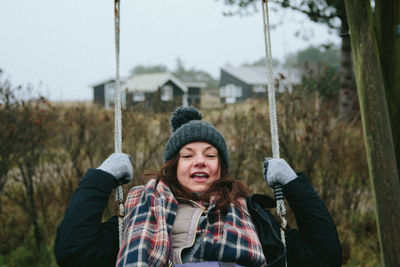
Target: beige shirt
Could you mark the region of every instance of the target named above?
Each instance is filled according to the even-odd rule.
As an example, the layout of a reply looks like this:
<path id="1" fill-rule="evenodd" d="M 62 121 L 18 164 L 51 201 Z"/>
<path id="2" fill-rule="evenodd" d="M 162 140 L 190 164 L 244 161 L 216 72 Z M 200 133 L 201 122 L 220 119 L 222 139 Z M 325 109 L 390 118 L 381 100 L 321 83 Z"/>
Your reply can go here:
<path id="1" fill-rule="evenodd" d="M 196 203 L 194 202 L 192 203 L 179 203 L 178 209 L 172 229 L 172 238 L 173 258 L 172 260 L 174 264 L 182 264 L 181 253 L 183 249 L 193 246 L 196 236 L 196 231 L 199 220 L 201 215 L 205 209 Z"/>

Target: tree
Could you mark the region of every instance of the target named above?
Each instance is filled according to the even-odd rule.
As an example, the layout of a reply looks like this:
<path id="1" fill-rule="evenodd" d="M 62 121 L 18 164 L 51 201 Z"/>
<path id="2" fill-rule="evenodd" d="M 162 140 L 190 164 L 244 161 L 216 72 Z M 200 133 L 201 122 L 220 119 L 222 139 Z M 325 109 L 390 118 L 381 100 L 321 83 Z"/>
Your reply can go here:
<path id="1" fill-rule="evenodd" d="M 351 40 L 357 87 L 359 97 L 365 143 L 370 176 L 375 198 L 378 227 L 381 249 L 382 260 L 385 266 L 397 266 L 400 258 L 400 228 L 397 221 L 400 216 L 400 184 L 389 115 L 390 108 L 394 103 L 399 104 L 399 93 L 391 90 L 399 85 L 392 85 L 389 81 L 400 80 L 394 77 L 399 71 L 400 64 L 389 57 L 399 58 L 400 52 L 398 51 L 399 41 L 394 42 L 394 32 L 383 28 L 395 29 L 397 24 L 400 5 L 397 0 L 385 0 L 385 6 L 389 9 L 383 8 L 383 1 L 375 1 L 376 7 L 374 16 L 370 0 L 355 1 L 345 0 L 347 16 L 351 34 Z M 394 68 L 389 74 L 383 72 L 388 68 Z M 386 95 L 394 96 L 394 99 L 386 99 Z M 399 111 L 391 109 L 392 115 Z M 388 39 L 393 41 L 389 44 L 385 43 Z M 387 48 L 391 54 L 387 54 Z"/>
<path id="2" fill-rule="evenodd" d="M 13 162 L 12 158 L 14 145 L 17 141 L 15 134 L 16 128 L 15 123 L 15 112 L 13 112 L 13 107 L 12 103 L 16 101 L 15 97 L 12 90 L 11 85 L 8 81 L 0 81 L 0 121 L 2 122 L 0 125 L 0 138 L 1 142 L 0 157 L 0 195 L 2 192 L 7 180 L 7 175 L 9 171 L 13 166 Z"/>
<path id="3" fill-rule="evenodd" d="M 166 66 L 161 64 L 157 64 L 159 65 L 152 65 L 146 66 L 142 65 L 138 65 L 131 69 L 130 74 L 131 72 L 131 75 L 143 74 L 148 73 L 152 73 L 167 72 L 168 70 Z"/>
<path id="4" fill-rule="evenodd" d="M 400 37 L 400 2 L 395 0 L 385 1 L 380 0 L 375 2 L 375 22 L 376 36 L 378 44 L 382 71 L 386 96 L 390 118 L 392 134 L 396 157 L 398 172 L 400 174 L 400 124 L 397 122 L 400 117 Z"/>
<path id="5" fill-rule="evenodd" d="M 251 63 L 243 63 L 242 66 L 247 67 L 265 67 L 267 63 L 265 57 L 263 57 Z M 274 66 L 276 66 L 280 64 L 279 60 L 274 58 L 272 60 Z"/>
<path id="6" fill-rule="evenodd" d="M 51 140 L 54 135 L 52 123 L 56 118 L 54 110 L 49 101 L 42 97 L 37 99 L 21 100 L 16 98 L 9 105 L 8 113 L 14 120 L 8 122 L 13 130 L 9 132 L 11 138 L 18 141 L 13 143 L 12 155 L 13 165 L 14 169 L 9 174 L 12 182 L 4 192 L 5 196 L 7 197 L 24 211 L 33 227 L 33 232 L 37 250 L 39 249 L 44 239 L 43 229 L 40 225 L 39 210 L 39 200 L 38 183 L 40 176 L 38 170 L 46 161 L 46 156 L 51 158 L 48 146 L 51 146 Z"/>
<path id="7" fill-rule="evenodd" d="M 186 68 L 183 62 L 180 58 L 177 58 L 176 62 L 176 66 L 174 71 L 173 74 L 179 79 L 185 82 L 203 82 L 207 84 L 207 85 L 204 90 L 212 90 L 218 88 L 218 82 L 212 75 L 205 71 L 194 69 L 196 68 Z"/>
<path id="8" fill-rule="evenodd" d="M 317 92 L 326 100 L 332 101 L 334 98 L 336 102 L 340 87 L 339 83 L 338 70 L 340 66 L 340 62 L 339 55 L 340 51 L 338 47 L 332 46 L 324 46 L 326 45 L 320 47 L 310 46 L 309 47 L 287 56 L 286 61 L 282 64 L 277 60 L 273 60 L 274 67 L 279 65 L 286 69 L 288 72 L 295 68 L 299 75 L 301 75 L 301 82 L 303 90 L 310 92 Z M 264 57 L 254 62 L 241 65 L 244 66 L 259 66 L 266 67 L 266 58 Z"/>
<path id="9" fill-rule="evenodd" d="M 325 66 L 337 69 L 340 67 L 339 53 L 340 53 L 339 49 L 335 47 L 331 47 L 327 48 L 321 47 L 309 46 L 309 47 L 299 51 L 296 54 L 292 55 L 292 62 L 295 67 L 302 67 L 305 63 L 312 64 L 317 64 L 321 63 Z"/>
<path id="10" fill-rule="evenodd" d="M 292 62 L 292 66 L 299 68 L 302 75 L 302 84 L 305 91 L 312 92 L 317 92 L 325 100 L 332 101 L 337 101 L 340 85 L 338 71 L 340 67 L 339 48 L 333 47 L 317 47 L 311 46 L 288 57 L 288 61 Z"/>
<path id="11" fill-rule="evenodd" d="M 353 79 L 352 64 L 350 38 L 348 32 L 348 27 L 345 9 L 343 0 L 305 0 L 301 1 L 287 0 L 271 0 L 269 1 L 283 8 L 288 8 L 302 13 L 308 16 L 311 21 L 325 24 L 328 28 L 338 32 L 342 39 L 341 48 L 341 58 L 340 81 L 341 86 L 339 100 L 339 117 L 344 120 L 349 120 L 352 116 L 354 109 L 357 109 L 357 103 L 356 90 Z M 228 0 L 224 2 L 230 5 L 237 5 L 239 8 L 238 12 L 246 9 L 250 6 L 255 6 L 255 3 L 259 0 Z"/>
<path id="12" fill-rule="evenodd" d="M 385 91 L 388 105 L 393 139 L 398 169 L 400 172 L 400 124 L 396 122 L 400 116 L 400 74 L 400 37 L 400 5 L 398 1 L 391 0 L 387 1 L 379 0 L 375 1 L 375 18 L 376 37 L 379 48 L 379 54 L 385 87 Z M 357 100 L 356 91 L 353 80 L 352 61 L 349 28 L 346 11 L 343 0 L 305 0 L 301 1 L 287 0 L 269 0 L 272 2 L 284 8 L 289 8 L 300 12 L 307 15 L 312 21 L 325 24 L 331 29 L 337 30 L 342 38 L 341 51 L 341 64 L 340 79 L 341 87 L 339 99 L 339 117 L 344 119 L 349 118 L 355 102 Z M 226 3 L 239 6 L 239 12 L 255 4 L 259 0 L 227 0 Z M 340 23 L 336 23 L 337 19 Z"/>

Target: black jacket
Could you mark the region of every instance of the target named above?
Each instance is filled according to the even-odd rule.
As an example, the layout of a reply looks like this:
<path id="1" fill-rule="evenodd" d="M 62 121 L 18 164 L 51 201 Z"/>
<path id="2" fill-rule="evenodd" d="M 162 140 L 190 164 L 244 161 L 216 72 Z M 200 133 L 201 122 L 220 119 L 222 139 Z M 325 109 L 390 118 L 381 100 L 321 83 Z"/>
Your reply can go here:
<path id="1" fill-rule="evenodd" d="M 64 218 L 58 227 L 54 250 L 56 256 L 57 262 L 60 266 L 83 267 L 88 267 L 115 266 L 117 255 L 119 249 L 118 230 L 118 220 L 116 216 L 111 217 L 107 222 L 101 223 L 102 215 L 108 202 L 112 189 L 116 187 L 116 179 L 111 175 L 103 171 L 95 169 L 89 169 L 83 177 L 66 210 Z"/>
<path id="2" fill-rule="evenodd" d="M 58 265 L 63 266 L 115 266 L 118 249 L 118 222 L 116 216 L 111 217 L 107 222 L 101 223 L 101 218 L 112 190 L 116 185 L 115 178 L 108 173 L 95 169 L 89 169 L 82 179 L 68 206 L 63 220 L 58 227 L 54 250 Z M 299 229 L 286 229 L 286 237 L 288 266 L 341 266 L 341 247 L 337 236 L 336 229 L 328 212 L 322 201 L 313 189 L 304 175 L 300 176 L 283 187 L 285 196 L 294 211 Z M 272 199 L 263 195 L 256 194 L 251 196 L 247 200 L 248 208 L 259 235 L 261 243 L 269 266 L 284 266 L 285 249 L 279 235 L 280 223 L 264 208 L 270 208 L 274 205 Z"/>
<path id="3" fill-rule="evenodd" d="M 286 240 L 286 248 L 287 262 L 288 266 L 341 266 L 342 256 L 341 248 L 335 226 L 323 202 L 319 197 L 310 184 L 304 174 L 300 173 L 298 178 L 290 182 L 283 187 L 285 197 L 288 201 L 291 208 L 294 212 L 299 230 L 288 227 L 285 232 Z M 265 195 L 256 194 L 247 198 L 247 205 L 254 224 L 258 233 L 268 265 L 272 267 L 285 266 L 285 249 L 280 237 L 280 224 L 266 209 L 276 206 L 274 201 L 269 197 Z"/>

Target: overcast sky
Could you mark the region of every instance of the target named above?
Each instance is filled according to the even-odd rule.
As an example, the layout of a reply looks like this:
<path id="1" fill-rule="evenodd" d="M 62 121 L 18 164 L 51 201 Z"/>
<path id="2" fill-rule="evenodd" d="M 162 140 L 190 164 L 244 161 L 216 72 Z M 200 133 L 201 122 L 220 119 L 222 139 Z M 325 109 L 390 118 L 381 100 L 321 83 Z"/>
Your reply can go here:
<path id="1" fill-rule="evenodd" d="M 9 79 L 13 85 L 25 85 L 29 83 L 53 100 L 91 100 L 93 94 L 90 86 L 115 76 L 113 0 L 62 1 L 58 0 L 1 0 L 0 5 L 0 67 L 3 71 L 1 79 Z M 219 68 L 227 64 L 238 66 L 243 63 L 256 61 L 265 55 L 262 19 L 261 11 L 251 16 L 239 16 L 229 17 L 223 16 L 223 12 L 231 10 L 223 5 L 224 0 L 121 0 L 121 76 L 127 76 L 134 65 L 146 65 L 163 64 L 174 70 L 177 57 L 184 61 L 185 66 L 207 71 L 219 79 Z M 302 49 L 311 44 L 317 45 L 322 43 L 333 42 L 338 43 L 339 39 L 335 35 L 329 34 L 325 26 L 313 24 L 304 17 L 288 11 L 271 12 L 271 22 L 279 25 L 272 30 L 272 53 L 274 57 L 282 60 L 288 53 Z M 307 41 L 295 36 L 295 32 L 300 30 L 310 39 Z"/>

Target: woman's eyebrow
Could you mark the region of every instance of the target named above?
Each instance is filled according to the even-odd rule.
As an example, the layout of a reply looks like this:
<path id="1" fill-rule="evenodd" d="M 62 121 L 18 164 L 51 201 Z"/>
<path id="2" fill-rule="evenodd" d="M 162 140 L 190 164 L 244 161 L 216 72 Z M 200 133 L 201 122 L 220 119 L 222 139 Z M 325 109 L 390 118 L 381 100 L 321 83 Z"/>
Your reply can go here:
<path id="1" fill-rule="evenodd" d="M 217 150 L 217 149 L 211 145 L 209 146 L 204 149 L 203 150 L 203 151 L 207 151 L 211 149 L 215 149 L 216 152 Z M 193 148 L 189 147 L 184 147 L 180 150 L 186 150 L 193 151 Z"/>

